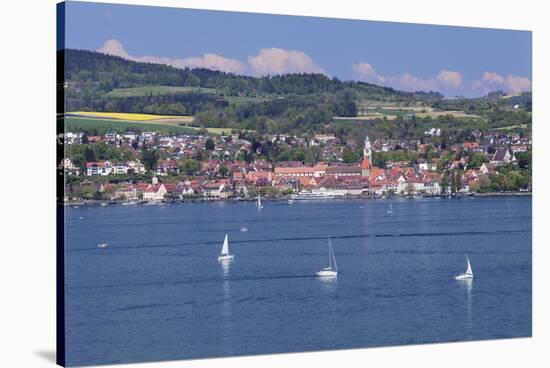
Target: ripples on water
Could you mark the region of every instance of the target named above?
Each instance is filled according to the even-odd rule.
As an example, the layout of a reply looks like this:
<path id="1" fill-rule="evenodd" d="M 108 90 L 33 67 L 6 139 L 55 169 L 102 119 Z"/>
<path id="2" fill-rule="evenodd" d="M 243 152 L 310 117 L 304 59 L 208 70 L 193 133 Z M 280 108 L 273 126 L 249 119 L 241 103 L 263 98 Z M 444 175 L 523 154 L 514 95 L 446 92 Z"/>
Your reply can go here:
<path id="1" fill-rule="evenodd" d="M 355 201 L 295 202 L 291 207 L 284 202 L 266 202 L 260 212 L 250 203 L 203 203 L 162 206 L 118 206 L 67 208 L 67 361 L 69 365 L 116 363 L 236 355 L 530 336 L 531 332 L 531 197 L 465 200 L 434 199 L 393 201 L 393 214 L 387 214 L 387 201 Z M 338 279 L 319 279 L 313 275 L 327 263 L 327 235 L 332 239 L 339 268 Z M 476 279 L 470 282 L 456 282 L 453 277 L 465 269 L 464 253 L 470 256 Z M 217 259 L 225 233 L 229 234 L 231 252 L 236 255 L 234 261 L 220 264 Z M 99 249 L 97 243 L 108 242 L 109 248 Z M 241 225 L 248 227 L 248 232 L 240 232 Z"/>

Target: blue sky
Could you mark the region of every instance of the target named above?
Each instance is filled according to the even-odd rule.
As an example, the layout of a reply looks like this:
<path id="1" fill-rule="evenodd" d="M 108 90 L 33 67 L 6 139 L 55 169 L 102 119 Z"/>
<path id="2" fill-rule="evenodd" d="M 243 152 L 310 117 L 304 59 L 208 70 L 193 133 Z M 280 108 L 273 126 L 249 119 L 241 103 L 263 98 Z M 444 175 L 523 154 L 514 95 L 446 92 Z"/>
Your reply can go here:
<path id="1" fill-rule="evenodd" d="M 192 10 L 184 9 L 75 2 L 68 2 L 66 12 L 66 48 L 97 50 L 135 60 L 163 63 L 179 67 L 203 67 L 250 75 L 279 74 L 293 72 L 319 72 L 346 80 L 361 80 L 405 90 L 437 90 L 450 97 L 457 95 L 475 96 L 499 89 L 514 92 L 531 90 L 532 56 L 532 32 L 352 20 Z"/>

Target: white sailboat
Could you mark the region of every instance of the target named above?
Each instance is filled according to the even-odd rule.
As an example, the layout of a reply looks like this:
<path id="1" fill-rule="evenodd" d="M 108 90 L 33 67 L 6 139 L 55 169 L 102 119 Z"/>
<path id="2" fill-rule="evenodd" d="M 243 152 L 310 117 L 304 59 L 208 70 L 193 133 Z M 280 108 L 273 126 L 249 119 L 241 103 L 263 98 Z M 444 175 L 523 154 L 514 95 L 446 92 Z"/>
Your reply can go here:
<path id="1" fill-rule="evenodd" d="M 263 206 L 261 202 L 261 198 L 259 193 L 257 197 L 257 201 L 256 205 L 258 209 L 264 208 L 263 207 Z"/>
<path id="2" fill-rule="evenodd" d="M 467 268 L 465 272 L 460 274 L 456 276 L 455 277 L 456 280 L 462 280 L 473 279 L 474 276 L 473 273 L 470 262 L 469 258 L 466 254 L 467 264 Z"/>
<path id="3" fill-rule="evenodd" d="M 392 202 L 390 202 L 390 206 L 388 211 L 386 212 L 389 214 L 393 214 L 393 209 Z"/>
<path id="4" fill-rule="evenodd" d="M 319 277 L 336 277 L 338 272 L 337 267 L 337 265 L 332 246 L 330 238 L 328 238 L 329 263 L 329 266 L 324 268 L 315 274 Z M 333 266 L 333 262 L 334 264 L 334 269 Z"/>
<path id="5" fill-rule="evenodd" d="M 225 261 L 232 260 L 234 257 L 235 256 L 229 253 L 228 235 L 226 233 L 225 237 L 221 252 L 220 256 L 218 257 L 218 261 Z"/>

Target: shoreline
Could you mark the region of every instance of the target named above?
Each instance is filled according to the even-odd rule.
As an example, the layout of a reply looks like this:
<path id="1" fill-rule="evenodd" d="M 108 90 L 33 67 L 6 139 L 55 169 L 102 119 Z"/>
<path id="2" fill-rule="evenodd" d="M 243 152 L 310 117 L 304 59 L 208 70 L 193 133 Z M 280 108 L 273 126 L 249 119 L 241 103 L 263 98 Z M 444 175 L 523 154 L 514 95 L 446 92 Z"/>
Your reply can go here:
<path id="1" fill-rule="evenodd" d="M 532 191 L 527 192 L 499 192 L 475 193 L 448 195 L 431 195 L 411 197 L 403 196 L 386 197 L 380 196 L 373 197 L 369 196 L 355 196 L 336 198 L 308 199 L 309 200 L 299 199 L 294 199 L 295 202 L 307 202 L 343 200 L 396 200 L 398 199 L 413 200 L 428 198 L 438 198 L 453 199 L 481 197 L 502 197 L 525 196 L 532 196 Z M 189 199 L 167 200 L 159 202 L 138 201 L 131 205 L 161 205 L 183 203 L 200 203 L 225 202 L 255 202 L 257 198 L 231 198 L 221 199 L 217 198 L 213 199 L 199 198 L 194 199 Z M 79 201 L 67 201 L 62 203 L 63 206 L 89 206 L 112 205 L 121 205 L 127 203 L 127 201 L 90 200 L 89 200 L 83 200 Z M 270 198 L 262 197 L 263 200 L 269 202 L 275 202 L 288 201 L 291 197 Z"/>

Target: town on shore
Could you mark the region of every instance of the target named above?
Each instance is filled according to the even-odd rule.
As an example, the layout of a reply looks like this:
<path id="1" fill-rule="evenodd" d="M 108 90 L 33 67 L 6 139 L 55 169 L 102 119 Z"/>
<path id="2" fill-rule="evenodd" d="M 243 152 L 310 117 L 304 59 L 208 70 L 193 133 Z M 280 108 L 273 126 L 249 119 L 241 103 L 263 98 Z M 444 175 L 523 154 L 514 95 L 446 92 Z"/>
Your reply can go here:
<path id="1" fill-rule="evenodd" d="M 259 196 L 270 199 L 283 198 L 297 199 L 451 196 L 490 193 L 531 192 L 531 138 L 517 133 L 473 131 L 464 141 L 447 146 L 439 128 L 432 128 L 425 131 L 421 140 L 372 139 L 347 140 L 344 144 L 333 134 L 328 133 L 302 137 L 278 134 L 251 140 L 242 133 L 215 135 L 199 133 L 195 135 L 167 134 L 156 132 L 109 131 L 102 135 L 90 135 L 86 132 L 65 132 L 61 138 L 64 149 L 64 157 L 58 166 L 59 173 L 65 176 L 63 203 L 108 201 L 126 203 L 160 203 L 165 201 L 247 199 Z M 276 160 L 269 160 L 265 150 L 280 150 Z"/>

